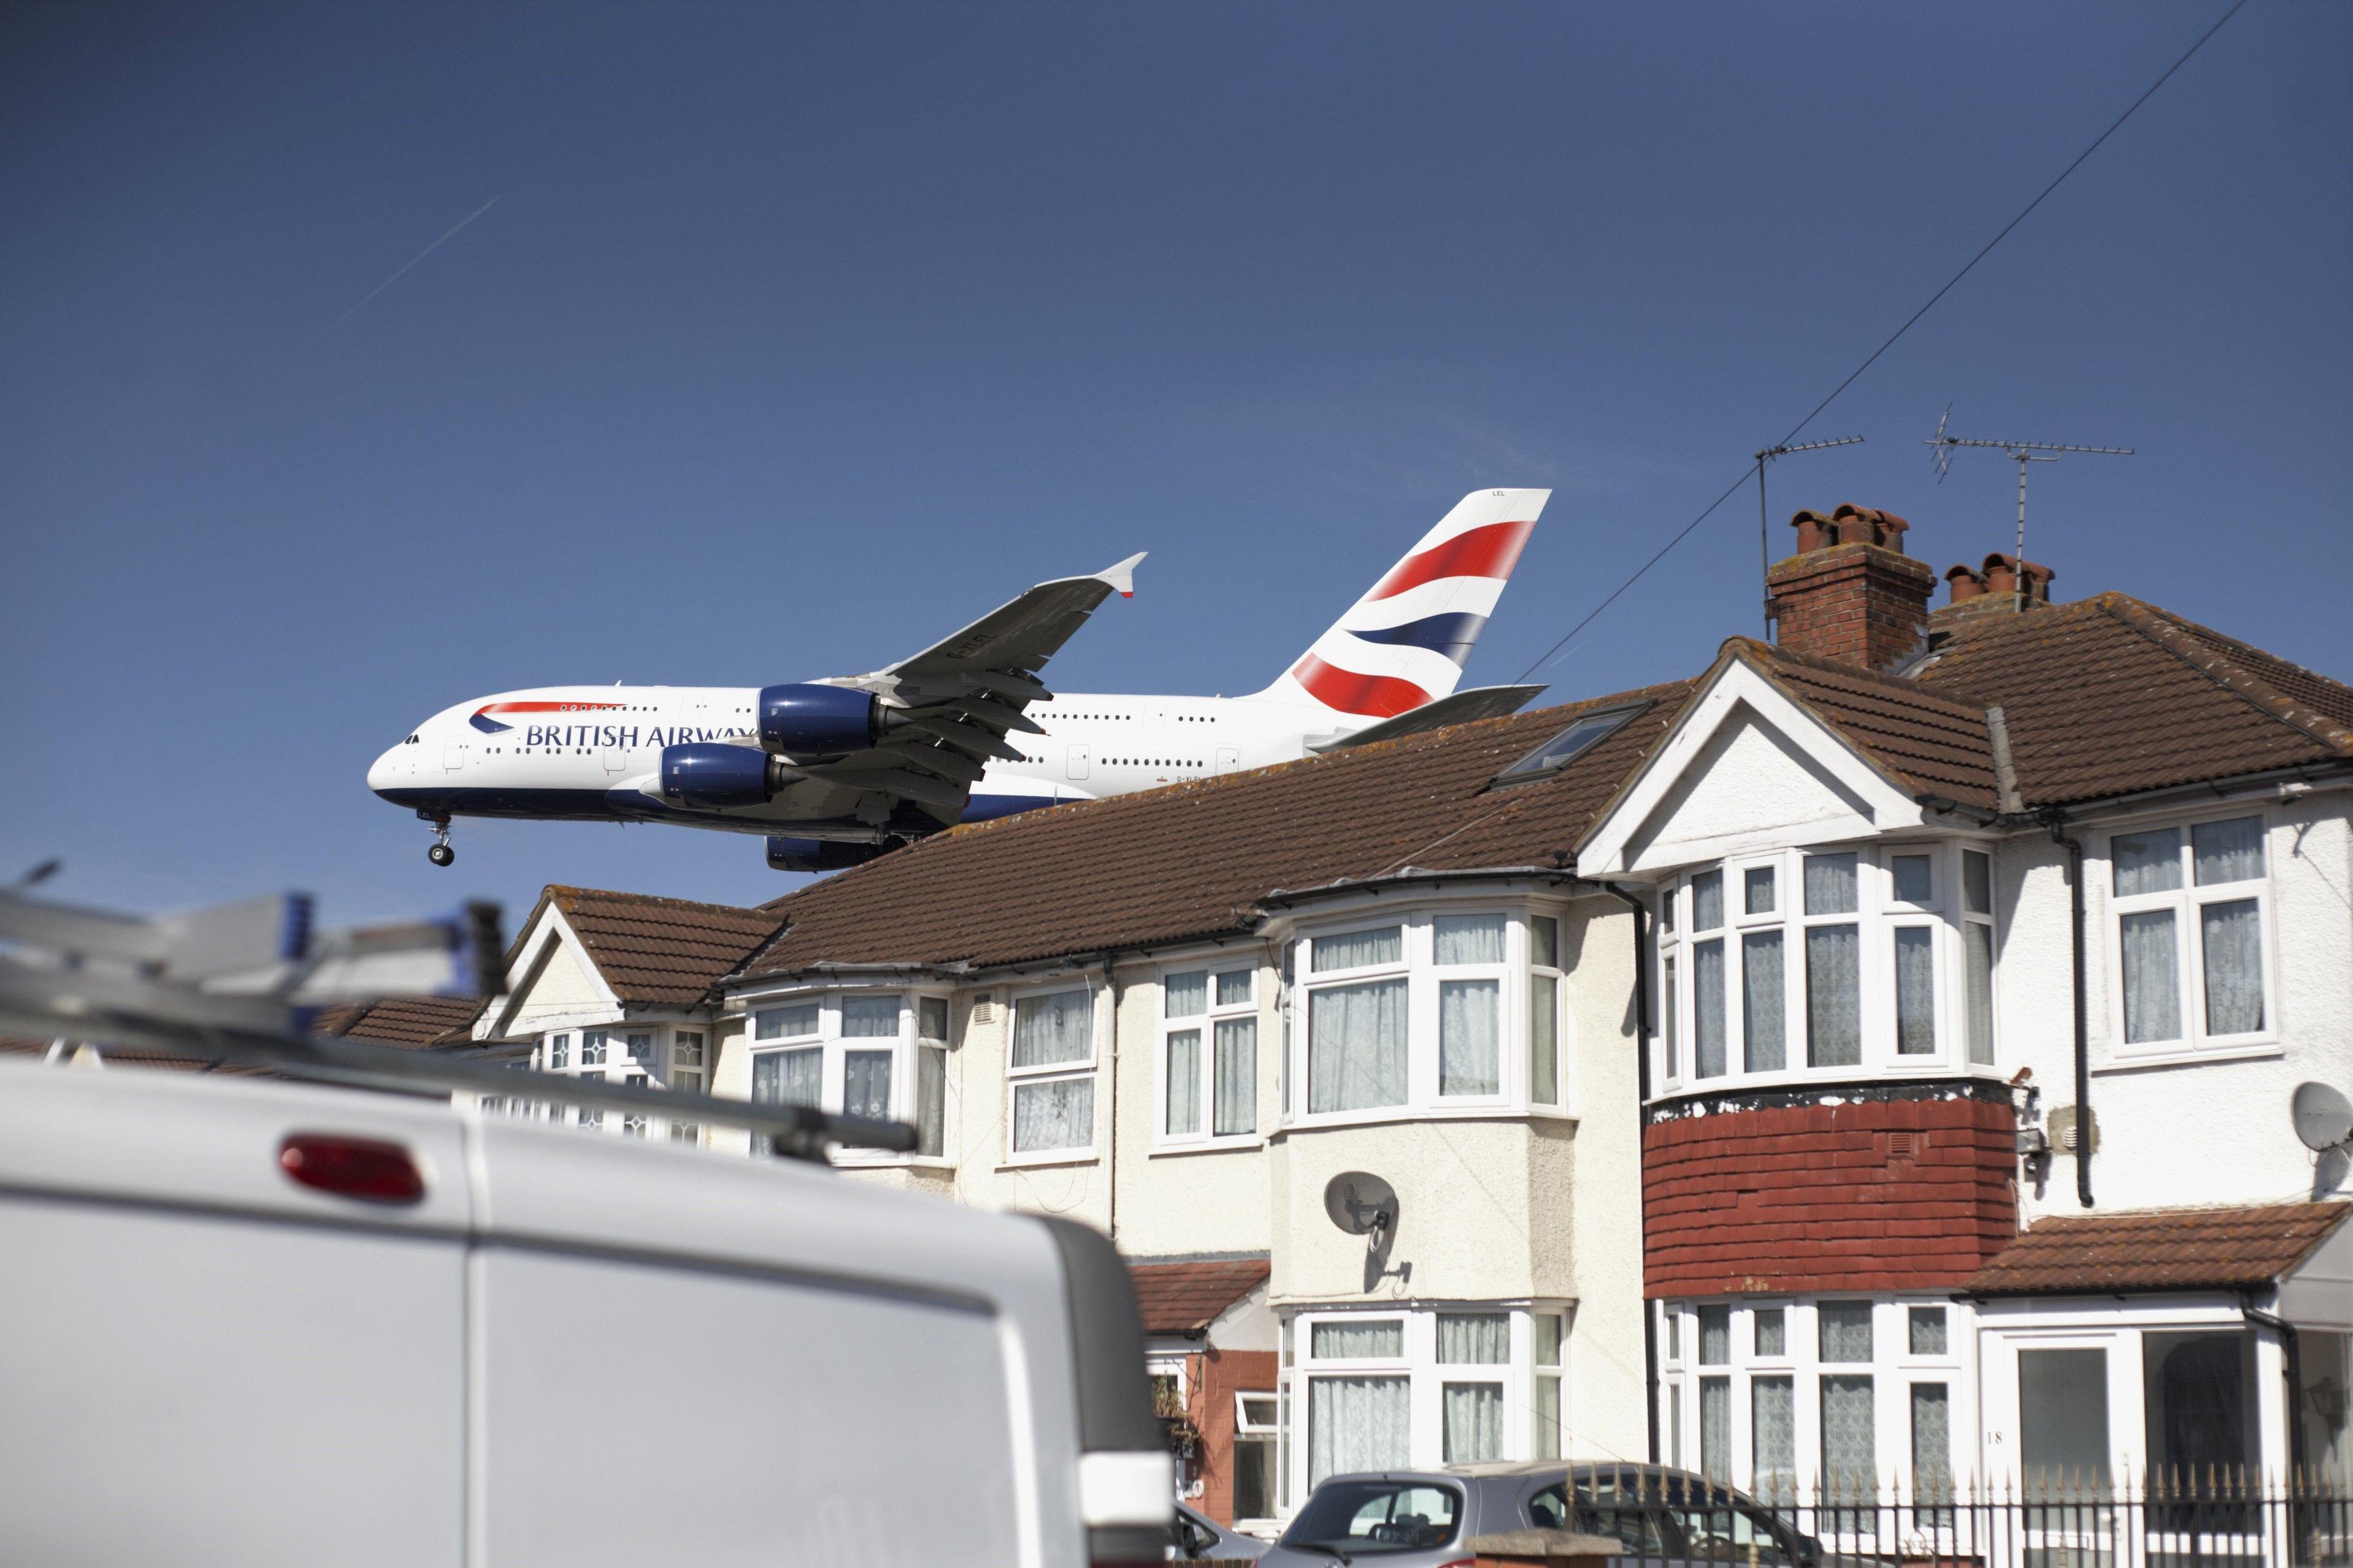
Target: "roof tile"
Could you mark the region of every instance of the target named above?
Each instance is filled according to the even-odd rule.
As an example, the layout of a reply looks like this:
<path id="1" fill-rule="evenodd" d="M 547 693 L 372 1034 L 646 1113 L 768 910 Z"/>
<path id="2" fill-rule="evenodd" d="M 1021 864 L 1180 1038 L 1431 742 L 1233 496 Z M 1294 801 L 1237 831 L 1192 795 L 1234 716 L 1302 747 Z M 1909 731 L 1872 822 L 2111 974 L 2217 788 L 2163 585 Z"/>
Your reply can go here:
<path id="1" fill-rule="evenodd" d="M 2265 1288 L 2297 1266 L 2336 1228 L 2353 1206 L 2343 1203 L 2298 1203 L 2261 1206 L 2127 1212 L 2049 1217 L 2037 1222 L 1979 1268 L 1964 1288 L 1971 1294 L 2007 1295 Z"/>
<path id="2" fill-rule="evenodd" d="M 1160 1263 L 1132 1263 L 1129 1267 L 1146 1334 L 1182 1335 L 1202 1332 L 1220 1314 L 1270 1277 L 1271 1266 L 1266 1258 Z"/>

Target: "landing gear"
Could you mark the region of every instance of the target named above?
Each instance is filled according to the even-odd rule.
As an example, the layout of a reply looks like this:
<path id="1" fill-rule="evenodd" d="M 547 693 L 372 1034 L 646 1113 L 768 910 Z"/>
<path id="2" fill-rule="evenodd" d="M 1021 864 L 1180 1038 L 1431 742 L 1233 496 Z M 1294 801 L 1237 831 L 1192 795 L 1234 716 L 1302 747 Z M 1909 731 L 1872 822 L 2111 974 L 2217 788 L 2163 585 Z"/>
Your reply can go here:
<path id="1" fill-rule="evenodd" d="M 445 868 L 453 864 L 455 857 L 453 848 L 448 843 L 435 843 L 427 851 L 428 859 L 437 866 Z"/>
<path id="2" fill-rule="evenodd" d="M 427 852 L 428 860 L 438 867 L 447 868 L 454 863 L 455 854 L 449 843 L 450 830 L 450 819 L 447 815 L 432 816 L 420 812 L 419 816 L 432 824 L 436 829 L 437 840 Z"/>

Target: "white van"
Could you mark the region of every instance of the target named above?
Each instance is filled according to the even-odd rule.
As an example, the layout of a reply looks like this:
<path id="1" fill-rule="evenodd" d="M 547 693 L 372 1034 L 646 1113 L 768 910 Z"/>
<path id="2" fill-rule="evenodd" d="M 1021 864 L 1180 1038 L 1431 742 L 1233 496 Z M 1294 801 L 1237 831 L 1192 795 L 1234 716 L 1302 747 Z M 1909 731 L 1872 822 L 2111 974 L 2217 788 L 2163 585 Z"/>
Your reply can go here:
<path id="1" fill-rule="evenodd" d="M 207 1075 L 0 1063 L 0 1558 L 10 1563 L 333 1568 L 690 1563 L 930 1568 L 1159 1561 L 1168 1537 L 1172 1475 L 1145 1382 L 1140 1329 L 1126 1272 L 1101 1234 L 1066 1222 L 994 1215 L 841 1181 L 808 1162 L 757 1161 L 484 1116 L 440 1100 Z"/>

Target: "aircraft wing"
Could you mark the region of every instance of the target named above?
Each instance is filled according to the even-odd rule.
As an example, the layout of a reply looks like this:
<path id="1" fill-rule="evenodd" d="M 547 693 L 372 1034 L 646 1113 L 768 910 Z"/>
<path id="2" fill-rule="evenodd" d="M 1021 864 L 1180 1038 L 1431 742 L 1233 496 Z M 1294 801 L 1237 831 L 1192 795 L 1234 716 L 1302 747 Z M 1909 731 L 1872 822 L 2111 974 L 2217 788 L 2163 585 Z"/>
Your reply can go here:
<path id="1" fill-rule="evenodd" d="M 1132 597 L 1134 568 L 1145 557 L 1140 552 L 1098 574 L 1039 584 L 934 646 L 854 683 L 895 699 L 888 731 L 875 746 L 806 770 L 810 776 L 849 787 L 902 796 L 944 824 L 960 819 L 970 788 L 992 759 L 1018 760 L 1021 754 L 1006 741 L 1009 731 L 1043 732 L 1022 710 L 1029 702 L 1051 697 L 1037 674 L 1102 602 L 1114 593 Z"/>
<path id="2" fill-rule="evenodd" d="M 1542 685 L 1512 685 L 1462 689 L 1314 748 L 1320 753 L 1398 739 L 1450 725 L 1504 716 L 1517 711 L 1546 688 Z"/>

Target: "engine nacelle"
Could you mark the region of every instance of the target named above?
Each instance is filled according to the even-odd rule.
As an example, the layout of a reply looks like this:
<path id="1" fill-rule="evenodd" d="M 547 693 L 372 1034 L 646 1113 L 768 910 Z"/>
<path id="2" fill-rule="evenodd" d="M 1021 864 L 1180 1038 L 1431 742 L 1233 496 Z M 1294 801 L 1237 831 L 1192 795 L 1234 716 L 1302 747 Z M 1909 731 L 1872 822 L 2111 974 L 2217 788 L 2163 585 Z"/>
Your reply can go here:
<path id="1" fill-rule="evenodd" d="M 763 687 L 758 699 L 758 736 L 765 750 L 800 759 L 840 756 L 872 745 L 894 724 L 898 713 L 882 706 L 872 694 L 856 689 L 813 683 L 797 683 Z"/>
<path id="2" fill-rule="evenodd" d="M 747 747 L 717 743 L 692 743 L 665 747 L 661 755 L 660 787 L 664 798 L 673 803 L 691 806 L 716 807 L 762 805 L 803 775 L 779 759 Z"/>
<path id="3" fill-rule="evenodd" d="M 820 872 L 844 869 L 871 861 L 888 852 L 892 847 L 887 845 L 781 837 L 766 837 L 766 861 L 773 870 L 802 872 Z"/>

